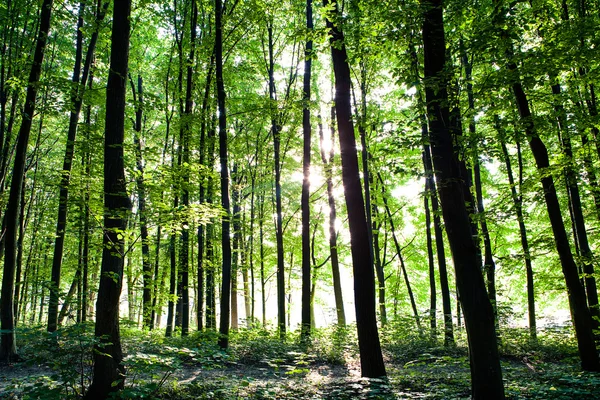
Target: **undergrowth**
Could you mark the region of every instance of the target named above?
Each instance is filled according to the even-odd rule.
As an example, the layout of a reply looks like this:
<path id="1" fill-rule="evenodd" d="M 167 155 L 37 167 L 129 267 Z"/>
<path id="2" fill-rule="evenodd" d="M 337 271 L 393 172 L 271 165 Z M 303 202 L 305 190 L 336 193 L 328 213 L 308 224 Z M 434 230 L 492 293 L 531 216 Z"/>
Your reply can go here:
<path id="1" fill-rule="evenodd" d="M 130 327 L 122 328 L 122 340 L 127 377 L 125 389 L 113 397 L 121 399 L 235 399 L 242 398 L 265 399 L 465 399 L 470 396 L 469 360 L 464 331 L 455 330 L 455 345 L 443 347 L 442 331 L 436 336 L 414 329 L 410 321 L 393 322 L 379 332 L 388 374 L 388 379 L 360 379 L 357 338 L 354 325 L 346 328 L 333 327 L 315 330 L 308 342 L 301 342 L 298 333 L 289 333 L 283 341 L 272 331 L 257 329 L 241 329 L 231 334 L 228 352 L 221 351 L 216 344 L 219 336 L 215 331 L 165 338 L 163 330 L 143 331 Z M 92 349 L 97 342 L 93 335 L 93 326 L 84 324 L 62 328 L 50 335 L 42 327 L 22 329 L 18 332 L 21 357 L 26 361 L 0 369 L 0 399 L 80 399 L 91 382 L 93 362 Z M 600 399 L 600 375 L 580 371 L 576 346 L 571 329 L 566 328 L 540 330 L 537 341 L 530 340 L 528 332 L 522 329 L 502 329 L 498 338 L 507 399 Z"/>

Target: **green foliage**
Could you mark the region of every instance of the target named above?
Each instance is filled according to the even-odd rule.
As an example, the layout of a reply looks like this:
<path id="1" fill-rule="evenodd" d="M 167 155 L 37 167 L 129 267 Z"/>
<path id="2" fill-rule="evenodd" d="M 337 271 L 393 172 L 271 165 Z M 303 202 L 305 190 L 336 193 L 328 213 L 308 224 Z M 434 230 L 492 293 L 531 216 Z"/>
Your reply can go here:
<path id="1" fill-rule="evenodd" d="M 223 353 L 216 345 L 217 332 L 205 332 L 183 337 L 164 338 L 162 332 L 123 328 L 123 339 L 127 375 L 124 390 L 113 395 L 114 399 L 220 399 L 225 400 L 242 398 L 265 399 L 433 399 L 468 398 L 470 394 L 469 362 L 464 331 L 456 331 L 458 346 L 444 348 L 439 342 L 408 328 L 406 323 L 397 321 L 380 331 L 389 379 L 359 379 L 355 327 L 318 329 L 314 331 L 309 344 L 301 344 L 297 333 L 289 334 L 285 341 L 281 341 L 276 332 L 255 329 L 232 332 L 230 353 Z M 501 358 L 508 399 L 593 399 L 600 387 L 600 377 L 596 374 L 579 372 L 575 343 L 570 329 L 554 328 L 539 331 L 537 342 L 530 342 L 526 329 L 506 329 L 501 331 Z M 10 375 L 5 382 L 0 382 L 0 399 L 77 399 L 89 383 L 91 370 L 91 349 L 95 342 L 89 326 L 72 326 L 50 335 L 40 328 L 20 330 L 22 355 L 28 361 L 11 367 L 13 372 L 23 369 L 21 375 Z M 4 378 L 7 372 L 0 368 L 0 377 Z"/>

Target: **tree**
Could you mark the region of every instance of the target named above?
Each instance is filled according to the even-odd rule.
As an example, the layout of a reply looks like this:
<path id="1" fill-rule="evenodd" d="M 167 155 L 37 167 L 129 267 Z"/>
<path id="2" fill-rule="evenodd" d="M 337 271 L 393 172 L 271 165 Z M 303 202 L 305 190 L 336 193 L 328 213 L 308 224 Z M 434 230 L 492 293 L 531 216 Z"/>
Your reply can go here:
<path id="1" fill-rule="evenodd" d="M 428 0 L 423 2 L 423 30 L 424 70 L 426 102 L 432 157 L 444 219 L 455 266 L 457 285 L 464 314 L 468 340 L 472 383 L 472 398 L 477 399 L 504 399 L 504 391 L 498 351 L 493 310 L 485 289 L 485 285 L 479 267 L 480 263 L 475 243 L 472 238 L 471 224 L 465 202 L 464 192 L 465 180 L 453 143 L 452 131 L 457 128 L 450 125 L 450 113 L 448 101 L 448 90 L 449 80 L 446 68 L 446 50 L 443 13 L 443 4 L 441 0 Z"/>
<path id="2" fill-rule="evenodd" d="M 120 339 L 119 318 L 119 298 L 121 292 L 125 251 L 125 232 L 131 207 L 127 191 L 124 173 L 123 146 L 124 141 L 125 101 L 128 71 L 131 0 L 122 0 L 114 3 L 111 44 L 110 67 L 107 84 L 104 153 L 104 224 L 102 260 L 96 310 L 95 336 L 100 340 L 93 352 L 94 361 L 93 380 L 85 396 L 86 400 L 107 399 L 109 393 L 124 388 L 125 368 L 122 362 L 123 356 Z"/>
<path id="3" fill-rule="evenodd" d="M 302 213 L 302 337 L 305 339 L 309 336 L 311 327 L 311 312 L 310 314 L 311 294 L 310 223 L 310 179 L 311 147 L 310 96 L 311 80 L 311 66 L 313 54 L 312 53 L 313 44 L 311 38 L 313 26 L 312 7 L 312 0 L 307 0 L 306 5 L 307 37 L 305 52 L 303 96 L 303 141 L 304 145 L 303 150 L 303 178 L 301 203 Z"/>
<path id="4" fill-rule="evenodd" d="M 6 225 L 4 229 L 5 235 L 5 247 L 4 264 L 0 305 L 0 358 L 0 362 L 10 362 L 18 357 L 15 338 L 14 303 L 14 288 L 16 264 L 17 236 L 18 228 L 20 224 L 19 220 L 22 190 L 28 143 L 36 104 L 36 100 L 44 55 L 48 39 L 52 12 L 53 0 L 44 0 L 40 9 L 39 26 L 35 50 L 28 80 L 26 99 L 22 114 L 22 119 L 16 144 L 9 197 L 5 217 Z"/>
<path id="5" fill-rule="evenodd" d="M 98 37 L 98 26 L 104 18 L 109 2 L 105 2 L 102 6 L 98 3 L 95 27 L 89 42 L 85 60 L 82 72 L 81 68 L 83 53 L 83 33 L 85 2 L 81 1 L 79 9 L 79 15 L 76 30 L 76 50 L 72 81 L 74 86 L 71 93 L 71 99 L 72 109 L 70 113 L 67 135 L 67 141 L 63 163 L 61 180 L 59 192 L 59 201 L 52 269 L 52 283 L 48 308 L 48 331 L 53 333 L 57 328 L 57 317 L 60 289 L 60 282 L 67 218 L 70 180 L 74 154 L 75 142 L 80 115 L 83 103 L 83 96 L 94 57 L 95 49 Z"/>
<path id="6" fill-rule="evenodd" d="M 225 101 L 226 96 L 223 78 L 223 20 L 224 12 L 221 0 L 215 0 L 215 51 L 218 119 L 219 141 L 220 174 L 221 204 L 224 214 L 222 218 L 221 231 L 222 259 L 222 277 L 220 314 L 219 345 L 220 349 L 227 349 L 229 340 L 229 330 L 231 281 L 231 265 L 232 261 L 230 231 L 230 214 L 229 179 L 227 125 Z"/>
<path id="7" fill-rule="evenodd" d="M 351 240 L 351 248 L 354 276 L 354 291 L 356 315 L 361 365 L 361 373 L 363 377 L 380 377 L 386 375 L 380 346 L 375 309 L 375 290 L 373 264 L 369 248 L 363 247 L 369 243 L 369 227 L 366 219 L 365 208 L 360 180 L 358 160 L 351 107 L 351 80 L 347 54 L 344 42 L 344 36 L 340 26 L 338 3 L 324 0 L 322 5 L 331 12 L 326 17 L 326 24 L 329 36 L 335 80 L 335 102 L 338 132 L 341 152 L 342 174 Z"/>
<path id="8" fill-rule="evenodd" d="M 502 41 L 507 59 L 506 67 L 511 77 L 511 87 L 517 107 L 537 168 L 541 173 L 540 179 L 544 192 L 544 198 L 554 237 L 555 242 L 567 288 L 571 314 L 577 340 L 582 369 L 589 371 L 600 371 L 600 362 L 595 347 L 592 329 L 592 317 L 586 301 L 585 291 L 580 282 L 577 266 L 573 257 L 568 238 L 562 218 L 561 209 L 552 175 L 545 173 L 550 166 L 548 149 L 538 134 L 526 94 L 521 83 L 518 68 L 513 59 L 513 46 L 509 34 L 503 24 L 504 18 L 501 13 L 503 7 L 499 7 L 494 21 L 499 37 Z"/>

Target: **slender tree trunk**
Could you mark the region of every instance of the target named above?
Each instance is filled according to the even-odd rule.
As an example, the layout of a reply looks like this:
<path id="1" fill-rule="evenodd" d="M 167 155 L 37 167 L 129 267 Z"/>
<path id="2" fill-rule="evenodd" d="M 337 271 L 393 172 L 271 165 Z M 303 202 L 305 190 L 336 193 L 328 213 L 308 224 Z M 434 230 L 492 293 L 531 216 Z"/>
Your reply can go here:
<path id="1" fill-rule="evenodd" d="M 324 146 L 324 137 L 322 124 L 319 122 L 320 148 L 321 158 L 324 166 L 327 188 L 327 192 L 329 211 L 329 246 L 331 261 L 333 286 L 336 308 L 337 324 L 341 327 L 346 325 L 345 311 L 341 284 L 338 249 L 337 242 L 336 219 L 336 210 L 333 180 L 333 170 L 335 135 L 335 107 L 331 107 L 331 134 L 330 138 L 331 146 L 329 155 L 326 154 L 326 150 Z"/>
<path id="2" fill-rule="evenodd" d="M 264 194 L 260 194 L 258 202 L 259 202 L 259 214 L 258 218 L 259 222 L 259 239 L 260 247 L 259 251 L 260 255 L 260 274 L 261 294 L 262 316 L 262 326 L 265 330 L 267 325 L 266 314 L 266 288 L 265 265 L 264 235 L 264 200 Z"/>
<path id="3" fill-rule="evenodd" d="M 579 187 L 576 174 L 570 135 L 568 127 L 567 115 L 563 105 L 560 101 L 561 91 L 560 83 L 555 83 L 552 87 L 552 91 L 554 98 L 554 106 L 563 153 L 566 159 L 566 165 L 564 169 L 568 194 L 570 201 L 572 213 L 572 222 L 574 227 L 575 237 L 581 252 L 581 263 L 583 267 L 585 286 L 588 304 L 592 318 L 593 329 L 600 329 L 600 309 L 598 303 L 598 293 L 596 283 L 594 276 L 594 267 L 592 261 L 594 257 L 589 242 L 586 229 Z M 556 81 L 551 76 L 550 79 Z"/>
<path id="4" fill-rule="evenodd" d="M 537 133 L 533 118 L 529 106 L 528 100 L 521 83 L 517 66 L 512 60 L 512 43 L 508 37 L 508 33 L 504 29 L 499 32 L 500 37 L 508 43 L 505 53 L 508 59 L 507 68 L 513 78 L 512 89 L 516 101 L 519 114 L 526 133 L 530 148 L 535 159 L 537 169 L 542 172 L 540 180 L 542 184 L 548 214 L 554 235 L 555 242 L 567 288 L 572 319 L 578 344 L 578 348 L 583 370 L 590 371 L 600 371 L 600 364 L 596 350 L 592 330 L 593 324 L 591 314 L 588 308 L 584 289 L 580 283 L 578 269 L 573 256 L 564 224 L 553 177 L 546 172 L 550 166 L 548 151 L 545 145 Z M 501 20 L 502 16 L 499 13 L 496 18 Z"/>
<path id="5" fill-rule="evenodd" d="M 311 89 L 311 67 L 313 54 L 312 53 L 313 43 L 311 38 L 313 28 L 312 5 L 312 0 L 306 0 L 306 26 L 308 38 L 306 44 L 305 52 L 303 92 L 303 176 L 301 200 L 302 218 L 302 296 L 301 323 L 302 327 L 301 334 L 303 340 L 305 340 L 310 336 L 311 324 L 311 264 L 310 256 L 311 252 L 310 247 L 310 175 L 311 153 L 311 130 L 310 111 Z"/>
<path id="6" fill-rule="evenodd" d="M 393 220 L 393 216 L 389 207 L 385 190 L 385 185 L 380 173 L 376 173 L 381 186 L 382 196 L 390 227 L 397 254 L 399 258 L 401 269 L 406 286 L 415 319 L 415 322 L 420 333 L 422 332 L 422 326 L 421 328 L 420 318 L 411 285 L 409 280 L 404 261 L 401 248 L 395 232 L 395 225 Z"/>
<path id="7" fill-rule="evenodd" d="M 226 96 L 223 78 L 223 23 L 222 19 L 223 15 L 222 0 L 215 0 L 215 22 L 216 26 L 215 45 L 216 73 L 217 95 L 218 114 L 220 171 L 221 203 L 224 213 L 222 220 L 221 236 L 222 254 L 221 307 L 220 322 L 220 326 L 219 330 L 220 336 L 218 344 L 221 349 L 227 349 L 229 341 L 230 297 L 232 260 L 230 232 L 230 220 L 231 216 L 230 207 L 229 185 L 228 144 L 225 101 Z"/>
<path id="8" fill-rule="evenodd" d="M 275 191 L 276 215 L 276 233 L 277 255 L 277 296 L 278 318 L 278 330 L 280 338 L 283 340 L 286 334 L 285 303 L 285 297 L 286 293 L 285 288 L 284 252 L 283 235 L 282 207 L 281 190 L 281 141 L 280 137 L 281 133 L 277 120 L 277 109 L 276 104 L 277 100 L 274 73 L 274 65 L 273 32 L 272 21 L 268 21 L 268 25 L 269 79 L 269 92 L 271 103 L 271 131 L 273 138 L 274 147 Z"/>
<path id="9" fill-rule="evenodd" d="M 461 39 L 460 43 L 461 51 L 461 59 L 465 73 L 469 113 L 470 113 L 468 128 L 472 139 L 473 169 L 475 191 L 476 193 L 475 211 L 479 216 L 480 225 L 484 243 L 484 261 L 483 266 L 487 281 L 487 292 L 494 311 L 496 326 L 498 328 L 497 298 L 495 276 L 496 266 L 493 257 L 490 237 L 486 219 L 483 198 L 483 193 L 481 179 L 481 166 L 477 144 L 475 118 L 475 101 L 473 92 L 472 75 L 472 62 L 469 62 L 468 56 Z"/>
<path id="10" fill-rule="evenodd" d="M 506 144 L 505 133 L 501 126 L 499 118 L 495 115 L 494 120 L 495 128 L 498 133 L 499 140 L 507 172 L 513 202 L 519 226 L 520 238 L 524 256 L 526 273 L 528 310 L 528 316 L 530 335 L 531 340 L 536 341 L 537 337 L 534 284 L 532 263 L 526 228 L 524 221 L 522 197 L 517 191 L 517 184 L 515 181 L 509 153 Z M 518 187 L 522 188 L 523 167 L 521 154 L 520 139 L 516 140 L 519 175 Z"/>
<path id="11" fill-rule="evenodd" d="M 232 170 L 232 180 L 234 181 L 232 191 L 232 213 L 233 231 L 232 254 L 231 285 L 231 329 L 236 330 L 239 328 L 238 301 L 238 275 L 240 254 L 242 250 L 241 247 L 241 225 L 240 214 L 241 210 L 240 203 L 240 195 L 239 188 L 236 181 L 239 180 L 237 166 L 238 165 L 234 163 Z"/>
<path id="12" fill-rule="evenodd" d="M 202 115 L 199 152 L 200 154 L 199 161 L 201 166 L 206 166 L 208 171 L 212 166 L 207 165 L 207 160 L 213 161 L 213 154 L 207 154 L 209 145 L 206 136 L 206 132 L 210 122 L 209 115 L 209 104 L 214 66 L 214 53 L 212 54 L 208 68 L 205 85 L 202 106 Z M 199 223 L 197 231 L 198 240 L 197 253 L 197 261 L 198 265 L 197 276 L 198 283 L 197 300 L 197 323 L 198 331 L 202 331 L 204 327 L 203 318 L 204 320 L 204 304 L 205 300 L 204 291 L 205 279 L 206 259 L 204 258 L 206 229 L 205 225 Z M 208 202 L 206 198 L 207 186 L 211 178 L 202 176 L 199 188 L 199 203 Z"/>
<path id="13" fill-rule="evenodd" d="M 177 270 L 176 261 L 176 238 L 175 233 L 171 232 L 169 236 L 170 241 L 169 242 L 170 269 L 169 280 L 169 298 L 167 310 L 167 323 L 165 337 L 171 337 L 173 333 L 173 329 L 175 309 L 175 302 L 174 298 L 176 294 L 177 275 L 176 270 Z"/>
<path id="14" fill-rule="evenodd" d="M 361 373 L 363 377 L 380 377 L 386 375 L 379 339 L 375 307 L 375 290 L 373 266 L 368 244 L 369 240 L 369 228 L 365 214 L 365 207 L 360 180 L 359 169 L 351 107 L 351 79 L 343 33 L 340 26 L 333 21 L 338 21 L 339 10 L 337 3 L 324 0 L 322 5 L 327 8 L 332 6 L 331 12 L 326 19 L 326 23 L 329 35 L 335 80 L 335 102 L 338 131 L 340 138 L 342 169 L 342 177 L 346 202 L 350 232 L 352 260 L 353 264 L 355 303 L 359 348 L 361 363 Z"/>
<path id="15" fill-rule="evenodd" d="M 152 298 L 153 276 L 150 254 L 147 214 L 146 209 L 146 189 L 144 175 L 144 167 L 142 143 L 141 138 L 144 102 L 143 97 L 143 81 L 140 75 L 137 79 L 137 90 L 130 76 L 132 91 L 134 99 L 136 103 L 136 116 L 134 126 L 134 133 L 133 137 L 137 171 L 136 180 L 136 186 L 138 201 L 138 211 L 140 222 L 140 229 L 142 257 L 143 290 L 142 301 L 142 327 L 146 329 L 151 329 L 153 320 L 152 315 Z"/>
<path id="16" fill-rule="evenodd" d="M 428 179 L 426 180 L 425 189 L 425 197 L 423 195 L 425 215 L 426 235 L 427 251 L 428 257 L 430 300 L 429 316 L 430 320 L 431 337 L 436 340 L 437 334 L 437 322 L 436 317 L 437 299 L 435 273 L 435 266 L 432 235 L 431 228 L 431 218 L 429 193 L 430 191 Z"/>
<path id="17" fill-rule="evenodd" d="M 89 43 L 82 75 L 81 68 L 83 53 L 83 29 L 85 6 L 85 2 L 81 1 L 79 9 L 79 15 L 76 30 L 76 50 L 75 61 L 72 79 L 73 85 L 71 96 L 71 109 L 67 137 L 66 149 L 63 160 L 63 165 L 59 193 L 59 202 L 52 270 L 49 302 L 48 309 L 48 322 L 47 331 L 52 332 L 57 329 L 58 307 L 59 300 L 61 272 L 65 233 L 67 221 L 68 201 L 71 171 L 73 162 L 74 148 L 80 114 L 83 102 L 83 94 L 93 60 L 98 35 L 97 28 L 93 33 Z M 97 27 L 104 18 L 109 1 L 103 7 L 98 9 L 95 23 Z"/>
<path id="18" fill-rule="evenodd" d="M 50 27 L 51 15 L 53 0 L 43 0 L 39 19 L 40 25 L 28 81 L 26 99 L 22 115 L 21 126 L 19 130 L 15 152 L 10 191 L 5 215 L 16 217 L 6 219 L 5 236 L 4 241 L 5 245 L 4 264 L 0 305 L 0 362 L 10 362 L 18 357 L 17 353 L 15 335 L 14 307 L 13 303 L 16 263 L 17 229 L 19 223 L 18 218 L 24 172 L 26 160 L 27 150 L 34 112 L 42 64 Z"/>
<path id="19" fill-rule="evenodd" d="M 453 146 L 452 127 L 447 125 L 450 120 L 447 88 L 449 81 L 445 65 L 446 51 L 444 32 L 443 9 L 441 0 L 424 0 L 423 5 L 424 20 L 423 24 L 424 70 L 427 112 L 429 123 L 429 134 L 442 211 L 454 260 L 458 288 L 464 313 L 469 347 L 473 399 L 504 399 L 504 391 L 498 351 L 493 309 L 487 295 L 483 278 L 480 271 L 476 245 L 472 238 L 471 223 L 464 198 L 465 186 L 458 157 Z"/>
<path id="20" fill-rule="evenodd" d="M 381 247 L 379 241 L 379 230 L 381 223 L 376 222 L 379 215 L 379 211 L 377 206 L 373 201 L 372 206 L 372 215 L 373 257 L 378 286 L 378 300 L 380 319 L 381 326 L 387 326 L 386 293 L 384 263 L 381 256 Z"/>
<path id="21" fill-rule="evenodd" d="M 105 399 L 109 393 L 124 388 L 125 368 L 122 362 L 123 355 L 121 349 L 119 325 L 119 299 L 121 291 L 124 255 L 124 240 L 121 232 L 126 229 L 131 206 L 126 187 L 123 160 L 126 79 L 128 70 L 131 0 L 122 0 L 114 4 L 111 46 L 111 59 L 107 87 L 104 159 L 104 196 L 105 210 L 102 261 L 100 283 L 97 297 L 95 335 L 100 342 L 94 349 L 94 371 L 93 380 L 86 395 L 86 400 Z"/>
<path id="22" fill-rule="evenodd" d="M 426 107 L 423 97 L 423 90 L 421 84 L 417 89 L 417 95 L 418 107 L 420 111 L 421 134 L 423 142 L 423 150 L 422 155 L 426 181 L 426 195 L 430 197 L 434 228 L 436 251 L 440 283 L 440 288 L 442 296 L 442 305 L 444 316 L 444 346 L 454 346 L 454 330 L 452 317 L 450 291 L 448 280 L 447 268 L 442 226 L 442 222 L 440 216 L 438 198 L 431 156 L 431 150 L 429 144 L 429 135 L 427 122 Z M 412 40 L 415 37 L 411 35 L 410 52 L 414 78 L 418 80 L 420 75 L 419 68 L 419 59 Z M 457 300 L 457 315 L 460 326 L 460 307 Z"/>

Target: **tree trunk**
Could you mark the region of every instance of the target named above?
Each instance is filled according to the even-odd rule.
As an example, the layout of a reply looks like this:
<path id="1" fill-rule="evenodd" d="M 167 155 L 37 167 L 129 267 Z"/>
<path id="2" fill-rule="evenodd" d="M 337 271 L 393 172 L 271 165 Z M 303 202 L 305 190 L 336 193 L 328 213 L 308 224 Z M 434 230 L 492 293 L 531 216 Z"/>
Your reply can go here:
<path id="1" fill-rule="evenodd" d="M 468 56 L 461 39 L 460 43 L 461 51 L 461 59 L 465 74 L 469 113 L 470 113 L 468 128 L 472 139 L 473 169 L 475 192 L 476 192 L 475 211 L 479 218 L 484 244 L 484 261 L 483 266 L 487 281 L 487 292 L 494 311 L 496 326 L 498 329 L 497 295 L 496 290 L 495 274 L 496 266 L 493 257 L 491 245 L 491 241 L 487 225 L 483 200 L 483 195 L 481 179 L 481 166 L 477 144 L 475 118 L 475 101 L 473 93 L 472 76 L 472 63 L 468 61 Z"/>
<path id="2" fill-rule="evenodd" d="M 384 260 L 382 260 L 381 251 L 381 247 L 379 241 L 379 230 L 381 223 L 376 222 L 379 212 L 377 205 L 373 203 L 372 206 L 372 212 L 373 220 L 372 224 L 373 238 L 373 256 L 374 264 L 378 285 L 378 302 L 381 326 L 386 326 L 388 321 L 387 317 L 386 300 L 386 289 L 385 282 L 386 280 L 384 266 Z M 384 251 L 385 253 L 385 246 Z"/>
<path id="3" fill-rule="evenodd" d="M 27 150 L 34 112 L 43 59 L 49 32 L 53 0 L 44 0 L 41 6 L 39 30 L 28 81 L 25 105 L 23 109 L 21 125 L 19 130 L 15 152 L 10 191 L 5 215 L 16 217 L 6 219 L 5 236 L 5 247 L 4 264 L 0 305 L 0 362 L 10 362 L 18 357 L 16 347 L 15 335 L 14 306 L 13 301 L 16 264 L 17 228 L 19 224 L 18 219 Z"/>
<path id="4" fill-rule="evenodd" d="M 59 202 L 53 259 L 49 302 L 48 309 L 48 322 L 47 331 L 52 332 L 57 329 L 58 307 L 59 300 L 61 272 L 65 233 L 67 221 L 68 202 L 70 179 L 74 153 L 74 148 L 80 114 L 83 102 L 83 93 L 86 86 L 89 73 L 94 57 L 95 48 L 98 36 L 98 29 L 95 29 L 89 43 L 82 75 L 81 66 L 83 54 L 83 35 L 82 31 L 84 20 L 85 2 L 81 1 L 79 9 L 79 15 L 76 30 L 76 50 L 75 61 L 72 79 L 73 85 L 71 96 L 71 109 L 67 136 L 67 140 L 63 163 L 59 193 Z M 104 6 L 98 9 L 95 24 L 99 26 L 105 15 L 109 2 L 106 2 Z"/>
<path id="5" fill-rule="evenodd" d="M 338 130 L 340 138 L 342 169 L 342 177 L 349 222 L 354 279 L 355 305 L 361 367 L 361 373 L 363 377 L 380 377 L 386 375 L 379 339 L 375 307 L 375 290 L 373 266 L 368 244 L 369 240 L 369 227 L 366 220 L 363 193 L 361 186 L 351 107 L 351 79 L 348 58 L 341 29 L 334 21 L 338 20 L 339 11 L 337 3 L 329 0 L 324 0 L 323 4 L 325 8 L 333 6 L 331 12 L 326 19 L 326 23 L 329 35 L 335 80 L 335 102 Z"/>
<path id="6" fill-rule="evenodd" d="M 445 65 L 446 51 L 444 32 L 443 9 L 441 0 L 425 0 L 424 4 L 423 40 L 424 50 L 424 71 L 427 112 L 429 123 L 429 134 L 442 211 L 454 260 L 458 288 L 464 313 L 469 347 L 473 399 L 505 399 L 498 351 L 493 310 L 487 295 L 483 278 L 480 271 L 476 245 L 472 237 L 471 223 L 465 202 L 464 192 L 466 183 L 461 178 L 461 167 L 453 146 L 452 127 L 447 125 L 450 120 L 447 88 L 449 81 Z"/>
<path id="7" fill-rule="evenodd" d="M 281 132 L 277 120 L 277 110 L 276 103 L 277 101 L 274 74 L 274 65 L 273 32 L 272 21 L 268 21 L 268 39 L 269 65 L 268 69 L 269 81 L 269 92 L 271 103 L 271 132 L 273 137 L 274 149 L 275 191 L 276 215 L 276 228 L 277 262 L 277 296 L 278 318 L 278 330 L 280 338 L 283 340 L 286 334 L 285 305 L 285 297 L 286 293 L 285 288 L 284 252 L 283 235 L 282 207 L 281 190 L 281 158 L 280 149 L 281 143 L 280 136 Z"/>
<path id="8" fill-rule="evenodd" d="M 381 185 L 382 197 L 390 226 L 391 231 L 396 250 L 396 254 L 398 255 L 401 269 L 406 286 L 415 320 L 419 333 L 423 332 L 421 327 L 420 318 L 411 285 L 409 280 L 404 261 L 401 248 L 395 232 L 395 225 L 393 220 L 393 216 L 389 207 L 385 190 L 385 185 L 380 173 L 376 174 Z"/>
<path id="9" fill-rule="evenodd" d="M 311 153 L 311 131 L 310 110 L 311 88 L 311 67 L 313 54 L 312 53 L 313 43 L 311 38 L 313 28 L 312 5 L 312 0 L 306 0 L 306 25 L 308 38 L 306 42 L 304 69 L 303 94 L 302 100 L 303 104 L 303 176 L 301 200 L 302 220 L 302 296 L 301 323 L 302 327 L 301 334 L 303 340 L 305 340 L 310 336 L 311 326 L 311 271 L 310 248 L 310 175 Z"/>
<path id="10" fill-rule="evenodd" d="M 319 124 L 320 146 L 321 157 L 324 167 L 326 179 L 329 211 L 329 247 L 331 259 L 332 276 L 336 308 L 337 324 L 341 327 L 346 325 L 345 311 L 341 283 L 337 240 L 336 221 L 336 210 L 333 180 L 333 170 L 335 135 L 335 107 L 331 107 L 331 133 L 330 138 L 331 146 L 329 155 L 326 154 L 326 150 L 324 146 L 324 137 L 322 123 Z"/>
<path id="11" fill-rule="evenodd" d="M 530 337 L 532 341 L 536 341 L 537 337 L 534 284 L 532 263 L 526 228 L 524 221 L 523 211 L 522 196 L 517 193 L 517 185 L 514 178 L 510 156 L 506 144 L 506 140 L 504 131 L 501 126 L 499 118 L 495 115 L 494 120 L 495 128 L 498 133 L 499 139 L 508 177 L 513 202 L 518 222 L 521 242 L 525 263 L 527 287 L 528 315 Z M 523 167 L 521 153 L 520 141 L 518 137 L 516 142 L 519 173 L 519 178 L 518 187 L 522 188 Z"/>
<path id="12" fill-rule="evenodd" d="M 232 180 L 234 181 L 232 191 L 232 213 L 233 231 L 232 254 L 231 283 L 231 301 L 230 305 L 231 309 L 231 329 L 236 330 L 239 328 L 238 301 L 238 275 L 240 254 L 242 250 L 241 245 L 241 223 L 240 214 L 241 210 L 240 203 L 240 194 L 237 182 L 239 179 L 238 175 L 237 164 L 234 163 L 232 169 Z"/>
<path id="13" fill-rule="evenodd" d="M 583 267 L 585 287 L 588 303 L 592 319 L 593 330 L 600 328 L 600 309 L 598 305 L 598 293 L 596 283 L 594 276 L 594 267 L 592 261 L 594 257 L 588 240 L 576 171 L 570 135 L 568 128 L 567 114 L 560 100 L 561 92 L 561 88 L 559 83 L 555 83 L 552 87 L 552 91 L 554 98 L 554 109 L 556 114 L 560 140 L 562 145 L 562 150 L 566 160 L 566 165 L 564 169 L 567 191 L 569 197 L 571 208 L 572 223 L 574 228 L 575 238 L 581 253 L 581 263 Z M 549 77 L 554 81 L 553 77 Z"/>
<path id="14" fill-rule="evenodd" d="M 432 235 L 431 228 L 431 217 L 429 196 L 430 190 L 428 182 L 426 179 L 425 190 L 425 196 L 423 196 L 425 215 L 426 237 L 428 260 L 429 281 L 430 297 L 430 305 L 429 312 L 431 336 L 434 340 L 437 338 L 437 323 L 436 316 L 437 298 L 435 274 L 435 266 Z"/>
<path id="15" fill-rule="evenodd" d="M 143 97 L 143 81 L 140 75 L 137 79 L 137 90 L 130 76 L 132 91 L 136 108 L 136 116 L 134 126 L 134 133 L 133 137 L 137 171 L 136 180 L 136 187 L 138 198 L 138 211 L 140 222 L 140 229 L 142 257 L 143 290 L 142 301 L 142 327 L 146 329 L 151 329 L 153 320 L 152 311 L 152 298 L 153 276 L 152 267 L 150 257 L 148 226 L 146 207 L 146 189 L 144 175 L 144 166 L 141 137 L 144 102 Z"/>
<path id="16" fill-rule="evenodd" d="M 216 26 L 215 45 L 216 74 L 218 114 L 219 138 L 219 152 L 221 171 L 220 170 L 221 203 L 224 213 L 222 220 L 221 238 L 222 250 L 221 310 L 220 319 L 220 326 L 219 330 L 220 336 L 218 343 L 220 348 L 224 350 L 228 348 L 229 339 L 230 299 L 232 257 L 231 251 L 230 224 L 231 213 L 230 208 L 229 183 L 228 148 L 228 143 L 226 119 L 225 97 L 226 97 L 223 78 L 223 38 L 222 34 L 223 26 L 222 16 L 223 18 L 222 0 L 215 0 L 215 22 Z"/>
<path id="17" fill-rule="evenodd" d="M 124 173 L 123 156 L 126 80 L 128 70 L 131 0 L 122 0 L 114 4 L 110 65 L 107 87 L 104 158 L 104 203 L 105 207 L 102 261 L 100 283 L 97 299 L 95 334 L 99 341 L 94 350 L 94 369 L 93 380 L 86 395 L 86 400 L 107 398 L 109 393 L 124 388 L 125 368 L 122 362 L 123 355 L 121 349 L 119 325 L 119 300 L 122 282 L 124 254 L 124 240 L 122 232 L 126 229 L 131 206 L 127 192 Z"/>
<path id="18" fill-rule="evenodd" d="M 572 319 L 578 344 L 578 348 L 583 370 L 590 371 L 600 371 L 600 364 L 595 346 L 592 328 L 593 324 L 591 314 L 586 302 L 586 294 L 579 280 L 578 268 L 573 257 L 565 227 L 562 219 L 562 215 L 553 177 L 546 172 L 550 166 L 547 148 L 537 133 L 526 95 L 521 84 L 517 66 L 512 60 L 513 49 L 507 30 L 503 29 L 499 32 L 500 38 L 508 43 L 505 52 L 508 60 L 507 68 L 513 78 L 512 89 L 516 102 L 521 121 L 526 133 L 530 148 L 534 156 L 537 168 L 541 175 L 541 181 L 548 214 L 550 221 L 567 288 Z M 501 20 L 496 23 L 502 23 L 500 12 L 496 18 Z"/>

